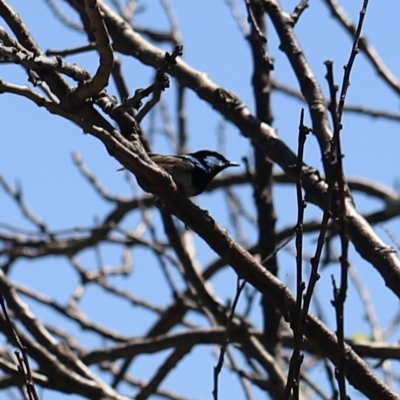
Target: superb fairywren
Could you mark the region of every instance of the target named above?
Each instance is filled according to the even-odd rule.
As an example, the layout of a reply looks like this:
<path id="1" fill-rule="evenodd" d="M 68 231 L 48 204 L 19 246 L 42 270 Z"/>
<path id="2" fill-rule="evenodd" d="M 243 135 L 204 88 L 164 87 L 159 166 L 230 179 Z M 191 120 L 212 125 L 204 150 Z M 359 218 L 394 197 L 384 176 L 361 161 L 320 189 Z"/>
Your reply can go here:
<path id="1" fill-rule="evenodd" d="M 231 166 L 239 166 L 239 164 L 228 160 L 223 156 L 217 152 L 208 150 L 202 150 L 194 153 L 183 155 L 171 155 L 149 154 L 150 158 L 157 164 L 164 169 L 170 174 L 177 185 L 188 197 L 192 197 L 202 193 L 214 177 L 223 170 Z"/>
<path id="2" fill-rule="evenodd" d="M 217 152 L 208 150 L 203 150 L 183 155 L 165 155 L 150 153 L 148 155 L 154 162 L 170 174 L 180 190 L 182 190 L 186 196 L 191 197 L 201 194 L 216 175 L 223 170 L 231 166 L 239 166 L 239 164 L 228 160 L 223 156 Z"/>

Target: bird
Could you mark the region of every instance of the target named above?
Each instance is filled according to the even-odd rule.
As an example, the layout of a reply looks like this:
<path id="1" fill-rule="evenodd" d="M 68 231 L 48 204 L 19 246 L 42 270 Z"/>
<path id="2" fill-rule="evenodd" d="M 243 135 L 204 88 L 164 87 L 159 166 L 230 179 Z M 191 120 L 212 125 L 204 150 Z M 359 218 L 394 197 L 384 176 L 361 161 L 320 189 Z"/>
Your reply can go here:
<path id="1" fill-rule="evenodd" d="M 188 197 L 193 197 L 202 193 L 217 174 L 229 167 L 234 166 L 239 166 L 240 164 L 228 160 L 218 152 L 209 150 L 201 150 L 192 153 L 180 155 L 169 155 L 150 153 L 148 154 L 152 161 L 169 173 L 180 190 Z"/>

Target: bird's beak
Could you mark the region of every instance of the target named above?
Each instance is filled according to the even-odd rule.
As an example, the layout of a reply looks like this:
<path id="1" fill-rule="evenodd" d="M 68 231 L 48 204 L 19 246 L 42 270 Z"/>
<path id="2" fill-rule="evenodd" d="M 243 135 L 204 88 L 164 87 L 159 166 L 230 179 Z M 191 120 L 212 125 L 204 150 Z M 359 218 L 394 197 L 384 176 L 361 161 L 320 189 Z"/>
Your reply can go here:
<path id="1" fill-rule="evenodd" d="M 230 161 L 229 162 L 228 166 L 240 166 L 240 164 L 236 162 Z"/>

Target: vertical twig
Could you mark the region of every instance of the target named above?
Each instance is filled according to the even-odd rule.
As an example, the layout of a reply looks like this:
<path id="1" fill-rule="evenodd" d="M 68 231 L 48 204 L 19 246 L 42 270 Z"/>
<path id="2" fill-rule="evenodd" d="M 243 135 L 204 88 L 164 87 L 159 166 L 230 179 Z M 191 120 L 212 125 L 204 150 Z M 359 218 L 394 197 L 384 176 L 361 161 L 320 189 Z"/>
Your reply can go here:
<path id="1" fill-rule="evenodd" d="M 221 346 L 219 358 L 217 364 L 214 368 L 214 385 L 212 393 L 214 400 L 218 400 L 218 380 L 220 372 L 221 372 L 227 347 L 229 343 L 229 337 L 234 316 L 236 307 L 241 293 L 245 286 L 246 282 L 245 280 L 241 280 L 238 276 L 237 281 L 236 293 L 231 307 L 226 329 L 224 340 Z"/>
<path id="2" fill-rule="evenodd" d="M 332 145 L 332 177 L 333 183 L 337 185 L 337 191 L 339 207 L 339 232 L 341 247 L 341 255 L 339 259 L 341 267 L 340 285 L 339 289 L 333 276 L 332 277 L 332 282 L 334 290 L 334 298 L 332 302 L 336 312 L 337 335 L 339 351 L 339 360 L 336 372 L 336 378 L 338 382 L 340 399 L 344 400 L 347 398 L 345 377 L 346 375 L 346 351 L 344 339 L 344 304 L 346 299 L 348 283 L 348 272 L 349 264 L 348 257 L 349 237 L 347 223 L 346 200 L 350 195 L 345 178 L 342 159 L 343 155 L 341 146 L 342 114 L 345 103 L 347 91 L 350 84 L 350 75 L 357 54 L 359 50 L 358 46 L 366 10 L 368 4 L 368 0 L 364 0 L 363 6 L 361 10 L 358 24 L 354 39 L 350 56 L 347 64 L 344 68 L 344 73 L 339 103 L 337 106 L 336 95 L 338 89 L 334 81 L 332 62 L 326 61 L 327 73 L 326 78 L 328 82 L 331 103 L 329 109 L 332 117 L 334 130 Z"/>
<path id="3" fill-rule="evenodd" d="M 332 275 L 332 282 L 334 290 L 334 298 L 332 302 L 335 309 L 336 315 L 337 335 L 339 351 L 339 359 L 335 374 L 338 382 L 340 399 L 346 400 L 346 387 L 345 383 L 346 369 L 346 361 L 344 339 L 344 304 L 346 299 L 348 274 L 347 270 L 349 266 L 348 257 L 348 244 L 349 240 L 347 231 L 346 216 L 346 185 L 343 172 L 342 158 L 343 156 L 341 149 L 340 134 L 342 127 L 337 110 L 336 93 L 338 89 L 334 82 L 332 61 L 325 62 L 327 69 L 327 73 L 326 77 L 329 86 L 331 102 L 330 105 L 330 111 L 332 116 L 334 128 L 334 133 L 332 143 L 332 175 L 331 177 L 333 185 L 337 185 L 337 192 L 339 204 L 339 216 L 338 220 L 339 226 L 339 233 L 341 245 L 341 255 L 339 259 L 341 266 L 341 279 L 340 288 L 337 287 L 334 277 Z"/>
<path id="4" fill-rule="evenodd" d="M 295 344 L 291 358 L 287 382 L 285 389 L 285 398 L 289 398 L 290 393 L 293 388 L 294 399 L 299 399 L 299 388 L 300 368 L 303 358 L 300 352 L 300 345 L 302 337 L 302 331 L 300 327 L 302 323 L 301 318 L 302 302 L 302 298 L 305 287 L 302 274 L 303 248 L 303 234 L 304 212 L 306 205 L 303 197 L 302 188 L 302 173 L 304 150 L 306 136 L 309 132 L 309 128 L 304 125 L 304 109 L 301 109 L 298 140 L 298 156 L 296 170 L 296 190 L 298 210 L 298 217 L 295 229 L 296 235 L 296 310 L 294 318 L 291 324 L 295 339 Z"/>
<path id="5" fill-rule="evenodd" d="M 18 370 L 22 376 L 26 387 L 27 395 L 29 400 L 39 400 L 34 384 L 28 356 L 26 348 L 21 341 L 14 327 L 10 317 L 8 313 L 5 299 L 2 292 L 0 290 L 0 299 L 1 307 L 9 328 L 16 343 L 20 351 L 14 351 L 18 361 Z"/>

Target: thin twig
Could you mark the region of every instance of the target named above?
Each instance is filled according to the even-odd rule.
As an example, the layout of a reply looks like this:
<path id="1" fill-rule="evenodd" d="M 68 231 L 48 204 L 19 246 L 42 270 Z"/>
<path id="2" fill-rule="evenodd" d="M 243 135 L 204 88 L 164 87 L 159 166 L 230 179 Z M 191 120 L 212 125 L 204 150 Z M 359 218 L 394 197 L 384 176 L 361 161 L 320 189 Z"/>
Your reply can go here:
<path id="1" fill-rule="evenodd" d="M 20 351 L 14 351 L 18 361 L 18 370 L 22 376 L 25 384 L 28 397 L 29 400 L 39 400 L 39 397 L 36 391 L 34 384 L 28 356 L 27 349 L 23 344 L 19 337 L 17 332 L 13 325 L 7 309 L 6 301 L 1 290 L 0 291 L 0 302 L 3 313 L 8 325 L 8 329 L 10 330 L 15 341 Z"/>
<path id="2" fill-rule="evenodd" d="M 212 393 L 214 400 L 218 400 L 218 383 L 219 375 L 222 370 L 226 350 L 229 343 L 229 336 L 231 331 L 232 325 L 232 321 L 234 317 L 236 308 L 240 295 L 246 284 L 246 280 L 241 280 L 238 276 L 237 281 L 236 291 L 234 299 L 230 308 L 230 312 L 226 329 L 224 340 L 221 346 L 219 358 L 217 364 L 214 368 L 214 384 Z"/>
<path id="3" fill-rule="evenodd" d="M 302 299 L 305 286 L 303 279 L 302 269 L 303 259 L 303 235 L 304 213 L 306 205 L 302 192 L 302 172 L 304 152 L 306 137 L 310 130 L 304 124 L 304 109 L 301 110 L 298 139 L 298 157 L 296 169 L 297 171 L 296 188 L 298 212 L 298 216 L 295 229 L 296 235 L 296 310 L 294 318 L 291 324 L 295 339 L 295 344 L 290 361 L 287 383 L 285 389 L 285 399 L 288 399 L 292 390 L 294 399 L 299 399 L 300 369 L 304 357 L 300 353 L 300 347 L 303 332 L 300 328 L 304 321 L 301 320 L 302 316 Z"/>

